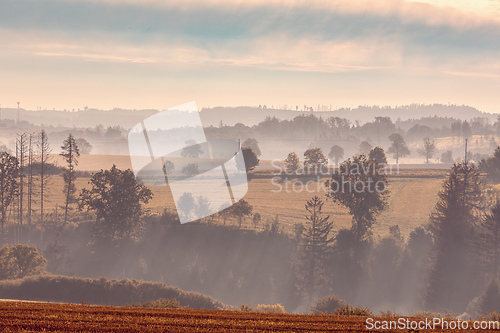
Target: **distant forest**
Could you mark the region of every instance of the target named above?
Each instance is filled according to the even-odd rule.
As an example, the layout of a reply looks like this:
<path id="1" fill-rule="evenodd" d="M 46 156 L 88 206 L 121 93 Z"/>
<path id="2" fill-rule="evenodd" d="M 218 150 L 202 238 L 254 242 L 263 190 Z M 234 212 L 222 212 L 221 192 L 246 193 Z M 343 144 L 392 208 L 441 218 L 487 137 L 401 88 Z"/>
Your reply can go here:
<path id="1" fill-rule="evenodd" d="M 482 113 L 475 109 L 463 106 L 423 105 L 415 105 L 396 108 L 362 107 L 351 110 L 323 111 L 319 112 L 311 111 L 304 112 L 285 110 L 273 110 L 269 113 L 264 107 L 249 109 L 237 124 L 231 125 L 226 124 L 226 120 L 217 120 L 219 116 L 229 114 L 242 115 L 242 108 L 218 108 L 202 110 L 201 115 L 208 139 L 227 138 L 245 140 L 252 137 L 259 142 L 262 153 L 261 159 L 283 159 L 293 150 L 300 155 L 309 148 L 318 147 L 327 153 L 333 145 L 342 146 L 347 157 L 358 152 L 362 143 L 387 149 L 390 144 L 389 136 L 396 132 L 403 136 L 411 151 L 411 156 L 418 157 L 424 139 L 452 138 L 452 140 L 437 145 L 436 157 L 450 150 L 455 157 L 463 152 L 464 139 L 469 139 L 469 146 L 472 154 L 490 154 L 497 145 L 497 136 L 500 132 L 500 126 L 494 115 Z M 0 146 L 13 152 L 16 132 L 34 132 L 44 128 L 49 136 L 50 143 L 54 146 L 70 133 L 75 137 L 87 140 L 93 148 L 91 154 L 128 154 L 127 140 L 128 128 L 145 117 L 155 113 L 153 110 L 135 112 L 123 110 L 104 111 L 90 110 L 75 112 L 49 112 L 45 125 L 39 124 L 41 115 L 47 111 L 32 112 L 24 111 L 29 117 L 27 122 L 21 112 L 20 121 L 5 118 L 10 112 L 2 111 Z M 57 125 L 53 122 L 67 123 L 72 116 L 75 121 L 87 112 L 92 120 L 110 124 L 106 127 L 100 124 L 92 126 L 84 121 L 75 122 L 79 126 Z M 366 122 L 351 119 L 358 116 L 365 119 L 367 114 L 372 114 L 371 120 Z M 251 125 L 251 117 L 261 117 L 258 123 Z M 431 113 L 435 115 L 416 118 L 417 116 Z M 400 115 L 396 117 L 384 116 L 384 114 Z M 205 125 L 217 121 L 217 125 Z M 114 124 L 110 121 L 108 117 L 114 118 Z"/>

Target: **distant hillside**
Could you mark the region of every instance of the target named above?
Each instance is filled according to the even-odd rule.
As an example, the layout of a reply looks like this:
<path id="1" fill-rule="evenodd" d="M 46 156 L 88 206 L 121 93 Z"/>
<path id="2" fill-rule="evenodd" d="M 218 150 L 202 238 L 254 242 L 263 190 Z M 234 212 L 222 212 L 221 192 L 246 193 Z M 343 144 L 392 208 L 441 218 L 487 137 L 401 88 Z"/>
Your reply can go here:
<path id="1" fill-rule="evenodd" d="M 269 116 L 278 118 L 282 120 L 290 120 L 301 114 L 312 114 L 326 118 L 334 116 L 335 117 L 346 118 L 353 122 L 358 121 L 362 123 L 373 121 L 374 118 L 378 116 L 390 117 L 394 121 L 399 120 L 418 119 L 424 117 L 431 117 L 435 116 L 455 118 L 463 120 L 469 120 L 476 117 L 487 117 L 491 121 L 495 121 L 498 115 L 482 112 L 470 106 L 446 105 L 437 104 L 431 105 L 415 105 L 400 106 L 398 107 L 360 106 L 354 109 L 340 109 L 333 111 L 303 111 L 283 110 L 253 107 L 225 107 L 205 108 L 201 110 L 201 116 L 205 126 L 219 126 L 221 121 L 226 125 L 231 126 L 237 123 L 242 123 L 248 126 L 252 126 L 257 124 Z"/>
<path id="2" fill-rule="evenodd" d="M 435 116 L 455 118 L 463 120 L 469 120 L 476 117 L 486 117 L 492 121 L 496 120 L 497 114 L 484 113 L 470 106 L 446 105 L 437 104 L 431 105 L 413 105 L 394 107 L 363 106 L 353 109 L 340 109 L 333 111 L 299 111 L 252 107 L 218 107 L 202 109 L 200 115 L 205 126 L 217 126 L 221 123 L 231 126 L 240 123 L 250 126 L 256 125 L 269 116 L 278 118 L 282 120 L 290 120 L 301 114 L 312 114 L 326 118 L 334 116 L 348 119 L 352 122 L 358 121 L 363 124 L 372 121 L 377 116 L 389 117 L 394 121 L 399 120 L 416 119 Z M 160 111 L 157 110 L 130 110 L 122 109 L 104 110 L 90 109 L 75 111 L 65 111 L 47 110 L 33 111 L 21 109 L 19 117 L 21 121 L 26 121 L 32 124 L 37 125 L 87 128 L 101 125 L 105 127 L 121 126 L 127 130 L 142 120 Z M 1 109 L 1 119 L 17 120 L 17 109 Z"/>
<path id="3" fill-rule="evenodd" d="M 75 111 L 68 111 L 46 110 L 34 111 L 22 109 L 21 108 L 19 118 L 22 121 L 26 121 L 32 124 L 37 125 L 70 127 L 91 128 L 101 125 L 105 127 L 110 127 L 119 126 L 128 129 L 144 119 L 158 112 L 158 110 L 129 110 L 121 109 L 105 110 L 91 109 Z M 2 109 L 1 114 L 1 119 L 17 119 L 17 109 Z"/>

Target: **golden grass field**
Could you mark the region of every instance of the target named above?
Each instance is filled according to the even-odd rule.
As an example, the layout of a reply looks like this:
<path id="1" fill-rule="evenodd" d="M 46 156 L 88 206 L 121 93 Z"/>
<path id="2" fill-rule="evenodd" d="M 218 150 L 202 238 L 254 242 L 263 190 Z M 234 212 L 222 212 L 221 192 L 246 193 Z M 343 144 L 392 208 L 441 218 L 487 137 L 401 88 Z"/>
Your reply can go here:
<path id="1" fill-rule="evenodd" d="M 58 332 L 92 332 L 96 333 L 107 332 L 119 333 L 166 332 L 384 332 L 384 330 L 368 330 L 366 326 L 367 317 L 353 316 L 278 314 L 234 311 L 178 309 L 153 309 L 122 307 L 98 306 L 63 304 L 28 302 L 0 301 L 0 331 L 5 332 Z M 398 329 L 385 332 L 452 332 L 457 331 L 441 329 L 439 325 L 435 330 L 418 330 Z M 396 318 L 387 318 L 375 317 L 375 320 L 396 320 Z M 493 332 L 493 330 L 481 330 L 481 332 Z M 471 329 L 462 331 L 475 331 Z"/>
<path id="2" fill-rule="evenodd" d="M 280 184 L 269 177 L 255 178 L 249 180 L 249 190 L 245 198 L 254 208 L 252 212 L 261 214 L 262 220 L 257 228 L 262 229 L 267 219 L 271 219 L 278 215 L 282 230 L 293 233 L 293 225 L 297 223 L 306 223 L 304 205 L 307 200 L 316 195 L 326 200 L 323 210 L 333 222 L 335 231 L 344 228 L 350 227 L 351 218 L 345 209 L 326 199 L 325 189 L 321 185 L 327 178 L 312 182 L 308 185 L 309 191 L 299 185 L 294 187 L 293 181 Z M 402 232 L 406 236 L 416 227 L 426 223 L 434 207 L 446 173 L 446 169 L 406 169 L 402 168 L 399 175 L 390 176 L 388 188 L 390 192 L 387 209 L 380 214 L 377 224 L 373 227 L 373 231 L 376 236 L 382 236 L 388 234 L 388 226 L 398 224 Z M 101 168 L 108 169 L 114 164 L 123 169 L 130 168 L 130 159 L 126 156 L 85 155 L 80 158 L 78 170 L 83 171 L 95 171 Z M 168 186 L 156 186 L 150 187 L 154 194 L 153 198 L 145 207 L 150 213 L 161 213 L 164 209 L 175 210 L 175 206 Z M 63 179 L 59 176 L 52 176 L 51 182 L 45 202 L 45 213 L 54 213 L 58 207 L 58 215 L 62 214 L 61 207 L 64 203 L 63 186 Z M 83 177 L 76 180 L 77 193 L 83 188 L 88 186 L 89 177 Z M 243 223 L 243 228 L 253 228 L 251 217 L 247 217 Z M 227 220 L 228 225 L 237 224 L 237 220 Z M 271 169 L 260 169 L 259 173 L 268 173 Z M 62 166 L 62 161 L 57 162 Z"/>

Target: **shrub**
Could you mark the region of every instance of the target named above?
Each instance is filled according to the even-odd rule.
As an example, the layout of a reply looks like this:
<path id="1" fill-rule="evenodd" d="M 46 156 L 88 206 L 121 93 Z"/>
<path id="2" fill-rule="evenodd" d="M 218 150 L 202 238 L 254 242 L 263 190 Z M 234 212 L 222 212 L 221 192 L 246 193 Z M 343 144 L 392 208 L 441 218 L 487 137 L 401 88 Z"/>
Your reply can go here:
<path id="1" fill-rule="evenodd" d="M 485 316 L 479 317 L 478 320 L 487 321 L 499 321 L 500 323 L 500 313 L 496 312 L 491 312 Z"/>
<path id="2" fill-rule="evenodd" d="M 390 318 L 401 317 L 401 314 L 394 312 L 390 310 L 385 310 L 387 311 L 381 311 L 380 314 L 381 317 L 388 317 Z"/>
<path id="3" fill-rule="evenodd" d="M 426 318 L 430 319 L 435 318 L 444 318 L 444 317 L 441 313 L 429 311 L 419 311 L 412 314 L 412 317 L 421 318 Z"/>
<path id="4" fill-rule="evenodd" d="M 336 315 L 357 316 L 372 316 L 373 314 L 371 310 L 367 308 L 359 307 L 352 307 L 348 304 L 345 305 L 339 308 L 335 309 L 334 314 Z"/>
<path id="5" fill-rule="evenodd" d="M 224 304 L 208 296 L 192 291 L 187 292 L 175 287 L 169 286 L 161 283 L 126 279 L 122 280 L 109 280 L 105 278 L 95 279 L 50 275 L 28 277 L 23 279 L 0 281 L 0 298 L 28 300 L 56 302 L 67 302 L 78 303 L 85 302 L 89 304 L 100 304 L 121 306 L 158 298 L 179 300 L 180 305 L 195 309 L 221 310 L 227 308 Z"/>
<path id="6" fill-rule="evenodd" d="M 243 305 L 240 306 L 239 310 L 243 312 L 254 312 L 255 310 L 253 306 L 243 304 Z"/>
<path id="7" fill-rule="evenodd" d="M 260 304 L 256 306 L 244 305 L 240 306 L 239 310 L 243 312 L 251 312 L 272 313 L 281 313 L 285 314 L 286 312 L 284 308 L 281 304 L 269 305 Z"/>
<path id="8" fill-rule="evenodd" d="M 188 308 L 188 306 L 181 306 L 180 302 L 176 299 L 171 299 L 159 298 L 159 299 L 146 302 L 142 303 L 137 303 L 132 305 L 133 307 L 152 308 L 169 308 L 173 309 Z"/>
<path id="9" fill-rule="evenodd" d="M 318 300 L 314 306 L 312 306 L 311 311 L 314 314 L 334 314 L 335 310 L 347 305 L 347 303 L 341 299 L 334 295 L 331 295 Z"/>
<path id="10" fill-rule="evenodd" d="M 45 273 L 45 266 L 47 261 L 38 251 L 35 246 L 31 246 L 24 244 L 11 245 L 13 246 L 5 245 L 0 249 L 0 280 L 15 279 Z"/>
<path id="11" fill-rule="evenodd" d="M 255 309 L 256 312 L 271 313 L 286 313 L 285 309 L 284 308 L 281 304 L 270 305 L 266 305 L 260 304 L 261 305 L 257 305 Z"/>

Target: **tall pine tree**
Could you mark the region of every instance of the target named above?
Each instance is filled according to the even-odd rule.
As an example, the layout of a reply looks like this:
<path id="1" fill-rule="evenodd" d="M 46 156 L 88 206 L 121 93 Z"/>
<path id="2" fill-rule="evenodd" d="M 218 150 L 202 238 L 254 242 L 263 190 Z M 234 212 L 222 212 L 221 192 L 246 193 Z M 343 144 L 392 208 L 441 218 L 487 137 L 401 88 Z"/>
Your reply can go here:
<path id="1" fill-rule="evenodd" d="M 456 312 L 464 311 L 467 303 L 475 294 L 474 282 L 477 274 L 475 263 L 473 259 L 472 240 L 473 240 L 474 224 L 477 219 L 477 213 L 482 203 L 482 194 L 479 170 L 471 163 L 465 161 L 458 164 L 454 164 L 438 196 L 438 201 L 435 208 L 430 217 L 430 226 L 434 242 L 433 257 L 433 264 L 430 272 L 426 297 L 426 302 L 429 308 L 437 310 L 451 309 Z"/>
<path id="2" fill-rule="evenodd" d="M 65 207 L 64 224 L 66 224 L 68 219 L 68 213 L 69 205 L 76 201 L 75 195 L 76 191 L 75 183 L 76 177 L 76 173 L 75 168 L 78 164 L 78 159 L 80 155 L 79 149 L 73 136 L 70 133 L 68 137 L 63 143 L 63 146 L 61 146 L 62 151 L 60 155 L 63 157 L 67 165 L 64 169 L 63 176 L 65 185 L 63 191 L 65 195 Z"/>
<path id="3" fill-rule="evenodd" d="M 326 263 L 330 254 L 330 246 L 332 239 L 328 236 L 332 228 L 332 222 L 329 221 L 329 216 L 323 216 L 322 208 L 324 203 L 319 197 L 315 196 L 305 203 L 305 208 L 308 213 L 306 218 L 309 222 L 302 237 L 303 241 L 299 265 L 299 279 L 301 283 L 301 289 L 305 295 L 312 298 L 317 296 L 319 288 L 326 279 Z"/>

